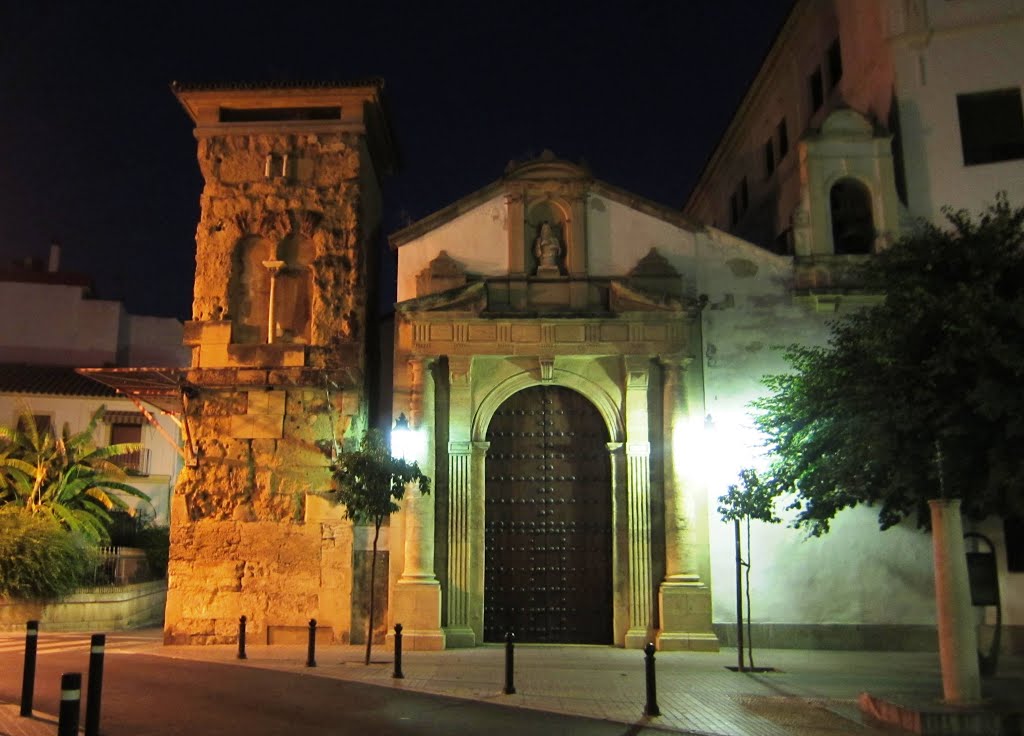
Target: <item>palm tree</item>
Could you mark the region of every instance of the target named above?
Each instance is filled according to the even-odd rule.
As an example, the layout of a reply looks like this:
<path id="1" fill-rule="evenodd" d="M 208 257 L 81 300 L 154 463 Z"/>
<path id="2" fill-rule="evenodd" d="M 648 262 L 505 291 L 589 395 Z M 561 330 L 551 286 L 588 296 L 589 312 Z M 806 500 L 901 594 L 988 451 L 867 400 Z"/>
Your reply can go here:
<path id="1" fill-rule="evenodd" d="M 142 448 L 137 443 L 126 443 L 96 448 L 93 438 L 94 431 L 106 409 L 102 406 L 93 414 L 87 428 L 73 435 L 66 423 L 59 437 L 49 431 L 41 431 L 28 406 L 22 406 L 17 428 L 0 427 L 0 505 L 11 504 L 22 507 L 29 513 L 50 516 L 72 531 L 79 532 L 96 542 L 108 541 L 109 511 L 128 508 L 122 495 L 148 499 L 147 495 L 122 480 L 127 476 L 115 459 Z"/>

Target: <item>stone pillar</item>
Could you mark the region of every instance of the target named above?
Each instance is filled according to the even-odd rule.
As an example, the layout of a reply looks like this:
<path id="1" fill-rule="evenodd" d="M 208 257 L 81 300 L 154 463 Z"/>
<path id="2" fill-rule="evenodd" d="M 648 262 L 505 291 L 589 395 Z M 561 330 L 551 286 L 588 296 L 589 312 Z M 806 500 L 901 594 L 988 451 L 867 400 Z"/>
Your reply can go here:
<path id="1" fill-rule="evenodd" d="M 410 650 L 436 650 L 445 648 L 445 635 L 441 628 L 441 602 L 440 585 L 435 576 L 433 567 L 434 551 L 434 498 L 432 494 L 422 495 L 417 488 L 409 488 L 403 503 L 405 527 L 404 562 L 401 576 L 395 585 L 391 607 L 392 621 L 403 624 L 403 646 Z M 432 428 L 434 415 L 434 382 L 431 368 L 435 358 L 416 357 L 409 359 L 410 392 L 409 411 L 411 429 L 419 433 Z M 433 431 L 426 431 L 427 441 L 421 449 L 421 454 L 413 458 L 427 477 L 435 478 Z"/>
<path id="2" fill-rule="evenodd" d="M 448 449 L 449 481 L 448 536 L 447 542 L 448 558 L 446 601 L 447 624 L 445 628 L 446 646 L 450 648 L 476 646 L 477 637 L 472 626 L 472 577 L 471 564 L 473 555 L 471 513 L 473 489 L 473 447 L 470 441 L 471 423 L 471 399 L 470 386 L 471 358 L 449 356 L 450 401 L 449 414 L 449 444 Z"/>
<path id="3" fill-rule="evenodd" d="M 694 448 L 686 445 L 685 431 L 689 415 L 683 378 L 685 369 L 692 359 L 680 356 L 661 356 L 660 361 L 663 367 L 664 474 L 666 578 L 659 587 L 659 615 L 660 629 L 656 640 L 660 650 L 692 650 L 718 651 L 718 640 L 713 632 L 711 617 L 711 593 L 696 571 L 696 556 L 693 538 L 697 523 L 693 500 L 699 489 L 687 483 L 686 464 L 697 460 Z"/>
<path id="4" fill-rule="evenodd" d="M 642 356 L 627 356 L 625 360 L 626 374 L 626 485 L 628 528 L 629 570 L 629 624 L 624 643 L 626 648 L 642 649 L 653 636 L 653 583 L 651 566 L 650 459 L 647 394 L 650 371 L 650 359 Z"/>

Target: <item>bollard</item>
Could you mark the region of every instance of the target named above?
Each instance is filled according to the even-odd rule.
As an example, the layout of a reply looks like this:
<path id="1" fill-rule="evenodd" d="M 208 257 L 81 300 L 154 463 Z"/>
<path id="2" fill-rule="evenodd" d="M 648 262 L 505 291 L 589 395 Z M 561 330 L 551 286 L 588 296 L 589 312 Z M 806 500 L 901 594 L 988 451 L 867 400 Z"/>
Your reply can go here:
<path id="1" fill-rule="evenodd" d="M 316 667 L 315 654 L 315 640 L 317 623 L 315 619 L 310 619 L 309 624 L 307 661 L 306 662 L 306 667 Z"/>
<path id="2" fill-rule="evenodd" d="M 105 643 L 105 634 L 92 634 L 91 641 L 88 676 L 85 724 L 85 736 L 99 736 L 100 710 L 101 706 Z"/>
<path id="3" fill-rule="evenodd" d="M 402 633 L 403 628 L 400 623 L 395 625 L 394 629 L 395 633 L 394 646 L 394 664 L 393 679 L 403 679 L 404 675 L 402 671 Z"/>
<path id="4" fill-rule="evenodd" d="M 81 673 L 64 673 L 61 678 L 61 690 L 57 736 L 78 736 L 81 693 Z"/>
<path id="5" fill-rule="evenodd" d="M 655 665 L 655 645 L 650 641 L 644 648 L 645 655 L 646 681 L 646 693 L 647 699 L 644 714 L 648 716 L 660 716 L 660 710 L 657 703 L 656 688 Z"/>
<path id="6" fill-rule="evenodd" d="M 510 695 L 516 692 L 514 685 L 514 633 L 510 630 L 506 635 L 505 679 L 504 694 Z"/>
<path id="7" fill-rule="evenodd" d="M 246 646 L 246 625 L 247 619 L 245 615 L 241 615 L 239 622 L 238 649 L 237 659 L 247 659 L 245 648 Z"/>
<path id="8" fill-rule="evenodd" d="M 26 633 L 21 704 L 20 717 L 31 717 L 33 708 L 34 687 L 39 621 L 31 620 L 26 623 Z"/>

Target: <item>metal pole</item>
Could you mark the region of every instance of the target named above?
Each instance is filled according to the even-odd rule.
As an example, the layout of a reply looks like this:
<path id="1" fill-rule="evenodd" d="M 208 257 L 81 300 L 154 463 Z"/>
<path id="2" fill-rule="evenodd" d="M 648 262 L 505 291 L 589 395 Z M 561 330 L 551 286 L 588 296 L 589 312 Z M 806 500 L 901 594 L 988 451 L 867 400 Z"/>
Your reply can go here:
<path id="1" fill-rule="evenodd" d="M 506 635 L 505 679 L 504 694 L 515 694 L 514 679 L 514 633 L 509 630 Z"/>
<path id="2" fill-rule="evenodd" d="M 393 678 L 398 679 L 403 679 L 404 675 L 402 671 L 402 625 L 399 623 L 394 626 L 395 636 L 395 652 Z"/>
<path id="3" fill-rule="evenodd" d="M 742 569 L 743 563 L 741 541 L 741 528 L 739 519 L 734 519 L 736 569 L 736 600 L 737 622 L 737 640 L 738 672 L 745 672 L 744 657 L 743 607 L 743 592 Z"/>
<path id="4" fill-rule="evenodd" d="M 309 624 L 307 661 L 306 662 L 306 667 L 316 667 L 315 654 L 315 642 L 317 622 L 316 619 L 310 619 Z"/>
<path id="5" fill-rule="evenodd" d="M 23 718 L 32 716 L 38 635 L 39 621 L 31 620 L 26 623 L 26 633 L 21 704 L 20 714 Z"/>
<path id="6" fill-rule="evenodd" d="M 247 619 L 245 615 L 241 615 L 239 622 L 238 649 L 237 659 L 247 659 L 245 648 L 246 644 L 246 625 Z"/>
<path id="7" fill-rule="evenodd" d="M 647 699 L 645 707 L 644 714 L 648 716 L 660 716 L 660 710 L 657 703 L 656 688 L 655 661 L 655 646 L 653 642 L 649 642 L 644 648 L 645 656 L 646 686 L 646 695 Z"/>
<path id="8" fill-rule="evenodd" d="M 81 673 L 64 673 L 61 678 L 61 690 L 57 736 L 78 736 L 81 693 Z"/>
<path id="9" fill-rule="evenodd" d="M 91 638 L 87 691 L 85 726 L 85 736 L 99 736 L 99 728 L 102 692 L 105 643 L 105 634 L 93 634 Z"/>

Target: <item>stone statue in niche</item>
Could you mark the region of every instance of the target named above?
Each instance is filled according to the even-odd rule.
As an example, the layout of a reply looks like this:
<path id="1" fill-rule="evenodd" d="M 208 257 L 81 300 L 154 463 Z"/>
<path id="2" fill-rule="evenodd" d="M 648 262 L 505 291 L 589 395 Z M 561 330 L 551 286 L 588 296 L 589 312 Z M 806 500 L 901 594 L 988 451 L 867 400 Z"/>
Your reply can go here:
<path id="1" fill-rule="evenodd" d="M 562 252 L 562 247 L 560 242 L 549 222 L 545 221 L 541 224 L 538 235 L 534 244 L 534 253 L 537 263 L 536 275 L 541 276 L 557 276 L 561 274 L 559 262 Z"/>

